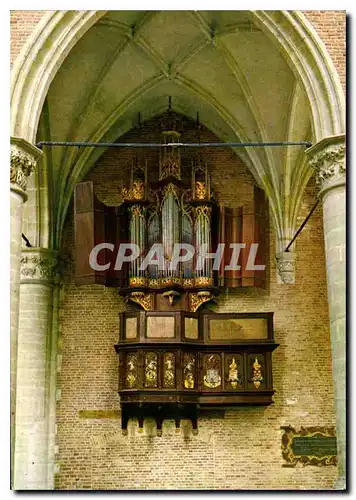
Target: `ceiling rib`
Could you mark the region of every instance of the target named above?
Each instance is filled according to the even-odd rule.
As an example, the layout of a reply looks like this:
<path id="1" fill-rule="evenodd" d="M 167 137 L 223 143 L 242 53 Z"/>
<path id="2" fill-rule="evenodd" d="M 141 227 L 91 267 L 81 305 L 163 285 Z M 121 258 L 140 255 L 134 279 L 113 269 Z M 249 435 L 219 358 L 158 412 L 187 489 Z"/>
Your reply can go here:
<path id="1" fill-rule="evenodd" d="M 87 118 L 90 111 L 94 105 L 96 98 L 104 84 L 106 78 L 117 59 L 117 58 L 125 49 L 133 38 L 138 34 L 140 30 L 156 16 L 158 12 L 154 12 L 149 12 L 144 14 L 135 28 L 130 32 L 126 31 L 126 39 L 120 41 L 110 58 L 105 63 L 102 68 L 89 93 L 85 98 L 85 103 L 83 107 L 83 111 L 78 115 L 69 131 L 67 139 L 73 138 L 75 131 L 79 130 L 81 126 Z M 63 161 L 64 169 L 64 173 L 66 170 L 66 166 L 70 165 L 76 161 L 75 157 L 76 153 L 75 150 L 65 153 Z"/>

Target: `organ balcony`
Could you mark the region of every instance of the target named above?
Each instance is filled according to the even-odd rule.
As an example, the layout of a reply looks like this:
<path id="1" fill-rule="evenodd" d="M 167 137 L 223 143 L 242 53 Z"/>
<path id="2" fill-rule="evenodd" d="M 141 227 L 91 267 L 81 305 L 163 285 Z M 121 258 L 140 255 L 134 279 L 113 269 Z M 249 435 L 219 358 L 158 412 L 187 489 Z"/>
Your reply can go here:
<path id="1" fill-rule="evenodd" d="M 120 319 L 120 337 L 115 349 L 119 356 L 119 390 L 122 413 L 122 429 L 126 433 L 128 418 L 137 418 L 141 428 L 145 416 L 152 416 L 156 419 L 158 432 L 160 432 L 163 419 L 175 419 L 177 427 L 182 418 L 189 418 L 192 422 L 193 430 L 197 430 L 197 420 L 201 411 L 210 407 L 218 407 L 223 408 L 242 405 L 268 405 L 272 403 L 273 388 L 272 375 L 272 352 L 279 345 L 274 342 L 273 333 L 273 313 L 231 313 L 221 314 L 204 311 L 195 313 L 178 311 L 174 312 L 139 311 L 127 313 L 122 313 Z"/>

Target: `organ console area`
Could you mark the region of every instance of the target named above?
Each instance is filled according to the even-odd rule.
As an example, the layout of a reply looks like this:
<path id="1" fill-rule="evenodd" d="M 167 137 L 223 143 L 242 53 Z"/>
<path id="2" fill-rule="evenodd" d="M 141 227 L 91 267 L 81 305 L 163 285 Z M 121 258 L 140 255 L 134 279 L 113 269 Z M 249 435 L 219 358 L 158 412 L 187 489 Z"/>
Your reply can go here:
<path id="1" fill-rule="evenodd" d="M 140 150 L 130 166 L 130 176 L 125 180 L 122 192 L 122 202 L 118 207 L 107 206 L 96 198 L 93 183 L 89 181 L 77 184 L 75 195 L 76 285 L 99 284 L 116 288 L 126 301 L 128 310 L 121 314 L 118 323 L 118 341 L 115 347 L 119 360 L 118 385 L 122 415 L 122 430 L 126 434 L 128 419 L 135 418 L 142 430 L 144 418 L 153 417 L 157 424 L 157 434 L 161 435 L 163 419 L 174 419 L 178 430 L 181 419 L 191 419 L 193 432 L 197 432 L 199 414 L 211 408 L 226 408 L 241 405 L 270 405 L 273 401 L 272 352 L 278 345 L 274 341 L 272 312 L 245 313 L 238 311 L 231 313 L 214 313 L 221 293 L 228 289 L 259 287 L 266 288 L 268 284 L 268 206 L 263 190 L 256 186 L 250 203 L 235 207 L 224 206 L 216 199 L 209 172 L 209 158 L 198 149 L 182 162 L 180 147 L 183 131 L 180 117 L 169 108 L 161 120 L 161 142 L 168 145 L 157 150 L 157 162 L 151 165 L 145 157 L 144 149 Z M 121 244 L 133 244 L 139 251 L 135 259 L 116 266 Z M 210 254 L 216 253 L 222 242 L 224 246 L 217 269 L 212 258 L 198 261 L 202 247 Z M 190 258 L 181 259 L 174 265 L 176 243 L 194 249 Z M 233 246 L 241 243 L 238 266 L 232 267 Z M 98 267 L 92 268 L 92 249 L 107 243 L 96 255 Z M 251 251 L 255 246 L 254 267 L 248 266 Z M 191 142 L 200 142 L 198 121 L 197 131 Z"/>

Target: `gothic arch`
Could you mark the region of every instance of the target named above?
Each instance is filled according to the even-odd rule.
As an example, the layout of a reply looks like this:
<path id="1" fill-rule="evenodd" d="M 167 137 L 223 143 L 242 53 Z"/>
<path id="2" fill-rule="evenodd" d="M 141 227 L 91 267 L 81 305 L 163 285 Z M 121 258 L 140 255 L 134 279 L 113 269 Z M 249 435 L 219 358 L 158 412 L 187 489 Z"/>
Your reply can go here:
<path id="1" fill-rule="evenodd" d="M 288 126 L 292 140 L 298 117 L 298 100 L 304 92 L 310 112 L 310 136 L 314 143 L 328 136 L 344 133 L 344 97 L 338 75 L 323 43 L 303 14 L 295 11 L 250 11 L 253 23 L 268 37 L 287 63 L 295 78 L 295 86 L 289 110 L 290 122 Z M 106 11 L 54 11 L 44 15 L 15 62 L 12 72 L 11 93 L 11 135 L 23 138 L 34 145 L 44 105 L 51 84 L 65 60 L 78 41 L 98 22 L 105 22 Z M 294 169 L 289 157 L 284 168 L 282 157 L 277 170 L 271 151 L 267 148 L 258 154 L 251 150 L 239 151 L 260 185 L 264 188 L 269 198 L 272 216 L 278 240 L 282 242 L 291 236 L 304 188 L 311 174 L 311 170 L 301 158 L 294 160 Z M 109 136 L 113 139 L 115 121 L 143 92 L 147 93 L 163 81 L 170 81 L 173 73 L 204 45 L 213 42 L 242 91 L 246 106 L 257 131 L 257 140 L 269 140 L 268 133 L 262 122 L 256 100 L 241 70 L 235 62 L 225 44 L 213 41 L 207 22 L 198 12 L 192 14 L 197 31 L 203 36 L 197 46 L 189 45 L 187 53 L 181 55 L 170 69 L 158 54 L 147 44 L 141 44 L 140 48 L 154 63 L 161 73 L 157 77 L 147 78 L 140 88 L 122 101 L 115 112 L 106 116 L 90 139 L 96 141 Z M 83 174 L 85 168 L 89 168 L 93 156 L 91 151 L 86 151 L 77 157 L 71 151 L 64 159 L 58 190 L 58 213 L 54 215 L 40 215 L 41 210 L 48 212 L 50 205 L 46 202 L 32 217 L 39 217 L 38 228 L 45 221 L 53 220 L 52 233 L 61 233 L 73 187 Z M 177 73 L 175 77 L 175 84 L 185 89 L 212 109 L 228 126 L 231 132 L 230 137 L 224 136 L 224 140 L 251 140 L 251 134 L 246 134 L 239 119 L 199 84 Z M 144 14 L 142 24 L 149 22 L 156 13 L 151 12 Z M 117 29 L 127 31 L 127 27 L 111 20 Z M 125 32 L 125 36 L 130 40 L 134 39 L 134 34 Z M 47 237 L 47 244 L 57 246 L 58 242 L 50 242 Z M 36 236 L 40 245 L 46 243 Z M 50 172 L 51 166 L 46 164 L 46 169 Z M 45 191 L 48 186 L 40 185 Z M 125 131 L 121 126 L 120 135 Z"/>

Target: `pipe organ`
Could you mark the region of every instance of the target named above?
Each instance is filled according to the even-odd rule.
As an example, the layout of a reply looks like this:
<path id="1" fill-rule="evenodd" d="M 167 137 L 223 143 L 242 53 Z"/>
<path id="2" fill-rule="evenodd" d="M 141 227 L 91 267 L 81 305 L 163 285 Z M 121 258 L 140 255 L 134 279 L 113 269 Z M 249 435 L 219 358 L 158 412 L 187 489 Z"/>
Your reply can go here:
<path id="1" fill-rule="evenodd" d="M 82 182 L 75 188 L 76 284 L 81 285 L 96 283 L 117 288 L 128 304 L 127 311 L 121 314 L 118 342 L 115 346 L 119 361 L 119 390 L 122 413 L 122 431 L 126 433 L 128 419 L 137 417 L 141 430 L 145 416 L 154 416 L 159 435 L 165 418 L 174 418 L 178 429 L 182 418 L 190 418 L 195 433 L 200 412 L 211 407 L 223 408 L 240 405 L 267 405 L 273 403 L 272 352 L 277 346 L 273 333 L 273 313 L 215 313 L 213 306 L 223 288 L 266 287 L 266 270 L 262 264 L 268 265 L 268 209 L 263 190 L 256 186 L 250 203 L 239 207 L 224 206 L 216 199 L 211 182 L 208 163 L 201 154 L 195 154 L 183 162 L 179 145 L 183 133 L 181 117 L 168 109 L 161 119 L 162 142 L 168 146 L 161 148 L 155 165 L 149 164 L 143 153 L 137 155 L 130 167 L 130 174 L 122 191 L 122 204 L 115 207 L 105 205 L 96 198 L 92 182 Z M 239 245 L 238 255 L 234 246 Z M 251 267 L 251 253 L 254 261 Z"/>

